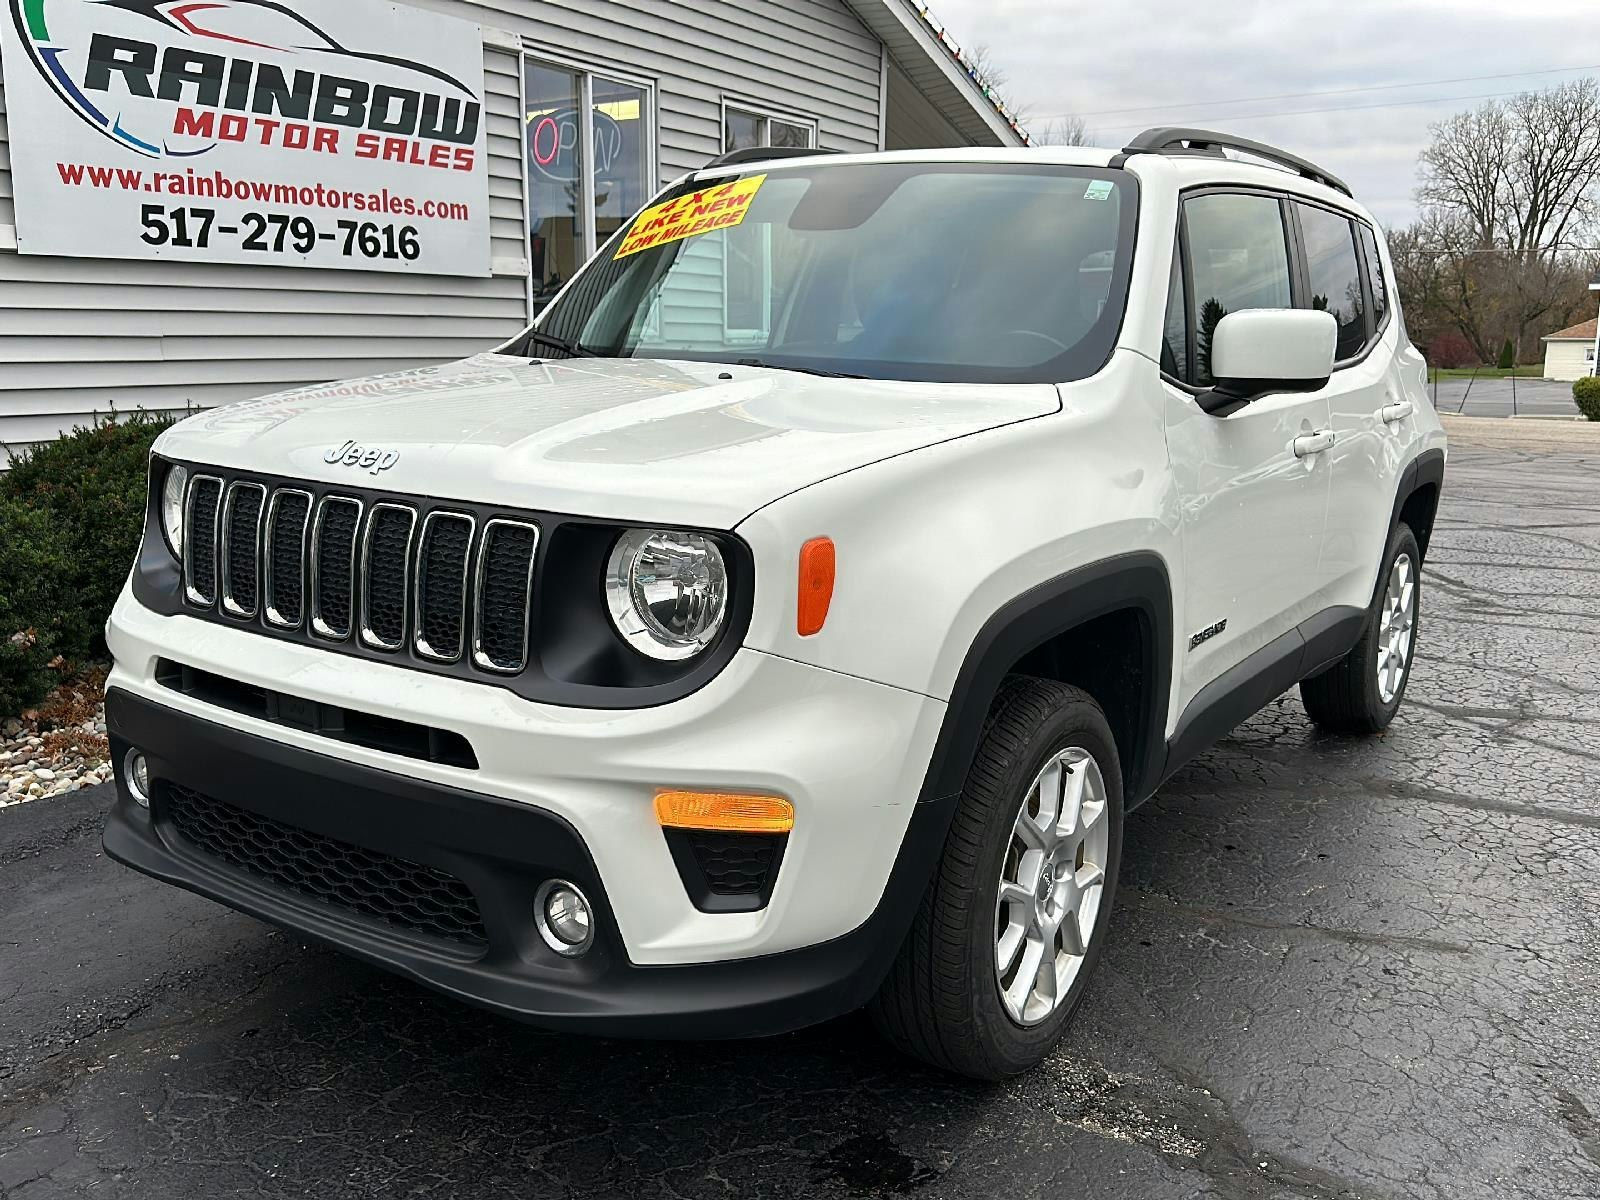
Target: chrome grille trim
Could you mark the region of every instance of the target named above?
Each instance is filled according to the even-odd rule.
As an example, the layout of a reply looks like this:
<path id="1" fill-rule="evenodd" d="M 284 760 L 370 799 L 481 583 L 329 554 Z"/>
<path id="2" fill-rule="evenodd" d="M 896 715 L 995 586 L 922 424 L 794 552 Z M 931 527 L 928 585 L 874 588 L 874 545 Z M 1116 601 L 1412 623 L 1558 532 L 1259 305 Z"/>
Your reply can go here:
<path id="1" fill-rule="evenodd" d="M 472 578 L 473 548 L 477 532 L 477 520 L 470 514 L 435 509 L 424 520 L 418 542 L 414 578 L 412 639 L 416 653 L 421 657 L 440 663 L 458 662 L 465 652 L 469 626 L 468 617 L 469 582 Z M 467 545 L 460 572 L 457 612 L 459 623 L 456 645 L 453 650 L 433 646 L 427 639 L 424 626 L 427 597 L 425 589 L 448 581 L 433 580 L 428 570 L 427 556 L 430 536 L 436 524 L 445 521 L 465 522 Z"/>
<path id="2" fill-rule="evenodd" d="M 533 583 L 538 554 L 540 535 L 539 526 L 533 522 L 496 518 L 486 523 L 482 537 L 478 545 L 474 578 L 473 663 L 481 669 L 499 674 L 517 674 L 527 667 Z M 522 596 L 522 633 L 519 653 L 515 662 L 496 663 L 484 649 L 486 575 L 496 530 L 503 528 L 527 530 L 532 536 Z"/>
<path id="3" fill-rule="evenodd" d="M 316 635 L 327 640 L 344 641 L 350 637 L 358 598 L 356 588 L 356 565 L 360 547 L 364 504 L 359 500 L 349 496 L 327 495 L 319 501 L 313 523 L 309 550 L 311 631 Z M 354 508 L 354 529 L 348 561 L 341 564 L 327 564 L 323 562 L 321 539 L 323 527 L 329 510 L 336 505 Z M 321 577 L 331 569 L 344 571 L 350 590 L 350 610 L 342 627 L 329 624 L 321 610 Z"/>
<path id="4" fill-rule="evenodd" d="M 217 604 L 218 560 L 217 549 L 220 532 L 223 492 L 223 481 L 215 475 L 193 474 L 190 479 L 184 506 L 184 544 L 183 571 L 185 596 L 189 603 L 208 608 Z M 216 502 L 211 514 L 211 546 L 209 561 L 205 565 L 209 573 L 210 591 L 209 595 L 197 586 L 194 556 L 194 510 L 203 484 L 216 489 Z"/>
<path id="5" fill-rule="evenodd" d="M 264 619 L 268 624 L 281 629 L 297 629 L 304 620 L 308 604 L 307 563 L 311 517 L 315 506 L 311 492 L 294 488 L 278 488 L 272 494 L 267 507 L 262 544 L 262 610 Z M 303 499 L 306 507 L 298 533 L 300 541 L 298 569 L 300 596 L 298 611 L 291 621 L 279 610 L 275 571 L 278 525 L 282 500 L 292 497 Z"/>
<path id="6" fill-rule="evenodd" d="M 395 651 L 405 646 L 409 624 L 409 607 L 417 513 L 412 507 L 388 502 L 379 502 L 371 507 L 361 531 L 361 565 L 359 577 L 360 637 L 363 644 L 382 650 Z M 405 545 L 401 561 L 397 590 L 401 609 L 398 624 L 399 633 L 396 639 L 387 639 L 372 628 L 372 554 L 378 522 L 383 513 L 400 513 L 406 520 Z M 380 568 L 389 569 L 393 564 L 380 563 Z"/>
<path id="7" fill-rule="evenodd" d="M 261 598 L 261 537 L 267 490 L 263 484 L 237 481 L 228 486 L 220 520 L 220 539 L 215 557 L 220 588 L 222 610 L 231 617 L 247 620 L 258 614 Z M 255 597 L 247 607 L 236 599 L 232 552 L 234 514 L 241 497 L 248 493 L 256 495 L 258 499 L 250 552 L 251 564 L 255 572 Z"/>

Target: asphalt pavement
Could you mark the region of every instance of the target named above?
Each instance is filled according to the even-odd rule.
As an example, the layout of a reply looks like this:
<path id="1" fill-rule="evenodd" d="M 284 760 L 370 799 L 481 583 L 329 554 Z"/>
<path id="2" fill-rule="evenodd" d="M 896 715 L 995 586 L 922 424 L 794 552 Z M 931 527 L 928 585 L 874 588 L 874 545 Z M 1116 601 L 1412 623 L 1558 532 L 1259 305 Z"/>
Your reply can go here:
<path id="1" fill-rule="evenodd" d="M 953 1081 L 896 1058 L 855 1017 L 763 1043 L 622 1044 L 541 1033 L 451 1002 L 119 867 L 99 853 L 104 788 L 0 811 L 0 1194 L 10 1200 L 58 1197 L 787 1197 L 1439 1198 L 1594 1199 L 1600 1183 L 1600 447 L 1577 453 L 1457 445 L 1425 586 L 1420 656 L 1404 711 L 1383 739 L 1359 740 L 1314 733 L 1292 694 L 1240 728 L 1130 818 L 1114 940 L 1066 1045 L 1035 1074 L 996 1088 Z"/>
<path id="2" fill-rule="evenodd" d="M 1533 379 L 1487 378 L 1468 379 L 1451 377 L 1439 380 L 1436 388 L 1430 385 L 1430 395 L 1439 411 L 1470 416 L 1495 417 L 1528 416 L 1557 416 L 1576 418 L 1580 415 L 1575 404 L 1570 383 Z"/>

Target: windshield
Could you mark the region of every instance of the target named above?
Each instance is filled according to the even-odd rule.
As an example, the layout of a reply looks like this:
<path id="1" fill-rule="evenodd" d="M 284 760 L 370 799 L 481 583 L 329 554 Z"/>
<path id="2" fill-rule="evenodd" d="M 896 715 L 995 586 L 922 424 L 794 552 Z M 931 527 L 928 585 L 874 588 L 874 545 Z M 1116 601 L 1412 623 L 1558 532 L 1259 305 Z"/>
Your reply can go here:
<path id="1" fill-rule="evenodd" d="M 720 177 L 676 187 L 618 232 L 513 350 L 536 358 L 587 355 L 704 360 L 884 379 L 986 382 L 1063 382 L 1088 376 L 1102 366 L 1113 347 L 1126 299 L 1136 203 L 1135 182 L 1121 170 L 1040 165 L 930 164 L 820 165 Z"/>

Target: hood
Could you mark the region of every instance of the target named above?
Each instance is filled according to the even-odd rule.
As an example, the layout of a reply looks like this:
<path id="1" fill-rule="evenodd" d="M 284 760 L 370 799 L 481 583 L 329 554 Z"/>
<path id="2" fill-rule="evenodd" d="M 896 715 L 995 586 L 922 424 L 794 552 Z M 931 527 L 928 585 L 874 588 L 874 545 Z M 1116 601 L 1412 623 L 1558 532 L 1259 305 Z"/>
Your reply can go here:
<path id="1" fill-rule="evenodd" d="M 1060 400 L 1053 386 L 937 384 L 835 379 L 764 368 L 646 359 L 577 359 L 551 363 L 486 353 L 454 364 L 290 391 L 205 412 L 181 422 L 161 437 L 157 452 L 189 461 L 309 480 L 500 506 L 624 520 L 731 528 L 762 505 L 827 477 L 950 439 L 1056 411 Z"/>

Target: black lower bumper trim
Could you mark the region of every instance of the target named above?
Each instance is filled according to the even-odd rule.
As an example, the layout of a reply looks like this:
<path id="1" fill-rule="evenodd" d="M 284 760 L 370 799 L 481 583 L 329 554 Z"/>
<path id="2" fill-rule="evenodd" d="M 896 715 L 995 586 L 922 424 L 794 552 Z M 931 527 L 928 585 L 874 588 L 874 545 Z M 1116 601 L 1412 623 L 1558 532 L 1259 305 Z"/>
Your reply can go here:
<path id="1" fill-rule="evenodd" d="M 638 966 L 628 960 L 593 860 L 576 831 L 557 815 L 534 807 L 393 774 L 246 734 L 114 689 L 107 696 L 107 720 L 116 764 L 134 746 L 146 754 L 158 797 L 153 812 L 134 803 L 118 770 L 118 796 L 103 837 L 107 854 L 130 867 L 335 947 L 451 995 L 543 1026 L 615 1036 L 707 1038 L 772 1035 L 825 1020 L 862 1006 L 877 989 L 903 939 L 946 836 L 954 799 L 919 802 L 880 907 L 860 928 L 831 942 L 776 955 L 686 966 Z M 161 785 L 178 784 L 265 819 L 445 873 L 465 883 L 478 903 L 487 944 L 475 949 L 400 927 L 271 882 L 190 844 L 162 812 Z M 597 908 L 595 948 L 580 959 L 562 958 L 544 945 L 533 923 L 532 898 L 539 883 L 556 876 L 581 886 Z"/>

